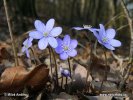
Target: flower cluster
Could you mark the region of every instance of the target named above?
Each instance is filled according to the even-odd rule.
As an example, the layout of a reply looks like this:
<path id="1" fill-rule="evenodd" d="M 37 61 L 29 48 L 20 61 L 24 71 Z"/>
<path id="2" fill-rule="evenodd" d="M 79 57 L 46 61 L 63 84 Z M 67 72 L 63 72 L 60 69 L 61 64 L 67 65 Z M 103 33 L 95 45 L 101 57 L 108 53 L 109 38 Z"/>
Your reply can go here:
<path id="1" fill-rule="evenodd" d="M 60 55 L 60 59 L 65 60 L 69 57 L 75 57 L 77 54 L 76 48 L 78 44 L 77 40 L 73 39 L 71 39 L 69 35 L 65 35 L 64 38 L 65 39 L 55 38 L 58 37 L 62 32 L 62 28 L 60 27 L 54 27 L 55 20 L 53 19 L 51 19 L 45 24 L 39 20 L 37 20 L 34 22 L 35 30 L 30 32 L 29 33 L 29 38 L 25 40 L 23 44 L 24 46 L 22 48 L 22 52 L 26 52 L 27 57 L 30 57 L 28 49 L 32 46 L 32 40 L 34 39 L 38 39 L 38 47 L 40 50 L 44 50 L 49 45 L 53 48 L 55 49 L 56 53 Z M 115 35 L 116 35 L 116 31 L 113 29 L 112 28 L 105 30 L 104 26 L 101 24 L 100 23 L 100 28 L 92 28 L 91 26 L 85 25 L 82 27 L 74 27 L 74 29 L 79 30 L 83 30 L 85 29 L 91 31 L 97 39 L 99 43 L 103 45 L 105 47 L 110 50 L 115 50 L 115 47 L 119 47 L 121 46 L 121 42 L 118 40 L 114 39 Z"/>
<path id="2" fill-rule="evenodd" d="M 28 47 L 29 49 L 32 45 L 32 41 L 33 39 L 37 39 L 39 40 L 38 43 L 38 47 L 40 50 L 44 50 L 49 45 L 53 48 L 54 48 L 57 53 L 60 54 L 60 58 L 63 60 L 66 60 L 69 56 L 72 57 L 73 57 L 77 55 L 77 52 L 75 48 L 76 48 L 78 43 L 77 40 L 71 40 L 69 35 L 66 35 L 62 41 L 60 38 L 55 39 L 57 38 L 55 37 L 58 37 L 62 32 L 62 28 L 60 27 L 54 27 L 55 20 L 54 19 L 50 19 L 46 24 L 46 25 L 42 22 L 40 20 L 36 20 L 34 23 L 35 29 L 34 31 L 29 32 L 29 38 L 25 40 L 23 44 L 25 46 L 22 48 L 22 52 L 26 52 L 26 54 L 28 58 L 30 57 L 29 54 Z"/>

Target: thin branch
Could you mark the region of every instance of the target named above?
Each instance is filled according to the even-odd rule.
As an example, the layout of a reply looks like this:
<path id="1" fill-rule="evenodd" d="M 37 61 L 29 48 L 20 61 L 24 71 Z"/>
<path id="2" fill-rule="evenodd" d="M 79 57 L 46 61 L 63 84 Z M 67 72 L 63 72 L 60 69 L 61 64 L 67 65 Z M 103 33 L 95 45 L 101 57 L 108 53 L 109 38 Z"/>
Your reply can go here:
<path id="1" fill-rule="evenodd" d="M 125 83 L 129 76 L 130 72 L 132 68 L 133 58 L 132 59 L 133 55 L 133 33 L 132 20 L 130 15 L 129 14 L 128 8 L 127 10 L 125 3 L 124 4 L 124 0 L 121 0 L 121 4 L 123 8 L 126 15 L 126 17 L 128 21 L 130 32 L 131 39 L 130 46 L 130 50 L 129 59 L 130 57 L 127 67 L 128 68 L 126 73 L 122 81 L 120 82 L 119 89 L 122 90 Z"/>
<path id="2" fill-rule="evenodd" d="M 85 68 L 88 68 L 88 65 L 82 62 L 81 61 L 74 58 L 73 59 L 74 61 Z"/>
<path id="3" fill-rule="evenodd" d="M 123 9 L 124 9 L 124 13 L 126 14 L 126 17 L 128 21 L 130 32 L 131 39 L 130 46 L 130 55 L 129 53 L 130 60 L 132 58 L 133 54 L 133 30 L 132 23 L 132 19 L 127 8 L 126 7 L 125 2 L 124 4 L 124 0 L 121 0 L 121 4 Z"/>
<path id="4" fill-rule="evenodd" d="M 6 16 L 7 21 L 10 35 L 11 39 L 12 47 L 14 53 L 15 61 L 15 66 L 18 66 L 18 59 L 16 50 L 15 46 L 15 42 L 13 38 L 13 32 L 12 32 L 10 20 L 8 10 L 7 4 L 6 0 L 3 0 L 4 4 L 4 5 Z"/>
<path id="5" fill-rule="evenodd" d="M 127 24 L 125 25 L 124 25 L 116 29 L 116 31 L 118 31 L 128 26 L 128 24 Z"/>

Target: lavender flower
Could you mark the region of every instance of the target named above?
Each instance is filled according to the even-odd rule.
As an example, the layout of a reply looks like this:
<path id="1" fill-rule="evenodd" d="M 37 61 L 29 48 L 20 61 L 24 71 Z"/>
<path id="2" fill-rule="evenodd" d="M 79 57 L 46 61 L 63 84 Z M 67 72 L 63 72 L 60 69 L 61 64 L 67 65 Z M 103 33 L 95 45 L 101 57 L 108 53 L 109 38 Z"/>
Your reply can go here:
<path id="1" fill-rule="evenodd" d="M 66 60 L 69 56 L 72 57 L 76 56 L 77 54 L 77 52 L 75 48 L 76 48 L 78 43 L 77 40 L 73 39 L 71 40 L 69 35 L 65 35 L 64 39 L 62 40 L 59 38 L 57 39 L 58 45 L 56 49 L 55 48 L 56 53 L 60 54 L 60 58 L 63 60 Z"/>
<path id="2" fill-rule="evenodd" d="M 53 28 L 55 20 L 54 19 L 50 19 L 46 24 L 46 25 L 42 22 L 40 20 L 36 20 L 34 24 L 36 29 L 36 30 L 29 33 L 29 36 L 33 38 L 34 39 L 39 39 L 38 45 L 39 49 L 43 50 L 44 49 L 48 46 L 49 43 L 51 47 L 56 48 L 58 45 L 57 40 L 54 38 L 61 34 L 62 30 L 62 28 L 60 27 L 55 27 Z"/>
<path id="3" fill-rule="evenodd" d="M 32 42 L 33 38 L 29 37 L 31 38 L 26 39 L 23 43 L 24 46 L 22 48 L 22 52 L 25 52 L 27 57 L 30 58 L 29 52 L 28 49 L 29 48 L 32 46 Z"/>
<path id="4" fill-rule="evenodd" d="M 100 29 L 97 30 L 93 28 L 88 29 L 92 32 L 93 32 L 93 33 L 97 39 L 99 43 L 106 47 L 106 48 L 111 50 L 115 50 L 115 47 L 120 47 L 121 46 L 121 42 L 118 40 L 114 39 L 115 35 L 116 35 L 116 31 L 115 30 L 111 28 L 106 30 L 106 32 L 104 27 L 101 23 L 100 25 Z"/>
<path id="5" fill-rule="evenodd" d="M 60 71 L 61 75 L 66 77 L 70 77 L 70 71 L 67 69 L 63 69 L 65 68 L 60 67 Z"/>

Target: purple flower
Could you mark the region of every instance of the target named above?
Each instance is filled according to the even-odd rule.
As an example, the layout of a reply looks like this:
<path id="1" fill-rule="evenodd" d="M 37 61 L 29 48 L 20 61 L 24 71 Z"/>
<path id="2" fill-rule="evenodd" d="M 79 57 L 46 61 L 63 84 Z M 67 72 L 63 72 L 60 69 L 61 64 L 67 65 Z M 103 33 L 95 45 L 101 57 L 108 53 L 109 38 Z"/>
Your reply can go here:
<path id="1" fill-rule="evenodd" d="M 60 67 L 60 71 L 61 75 L 66 77 L 70 77 L 70 71 L 67 69 L 63 69 L 65 68 Z"/>
<path id="2" fill-rule="evenodd" d="M 83 27 L 73 27 L 73 29 L 78 30 L 86 30 L 84 29 L 88 30 L 93 26 L 87 25 L 83 25 Z"/>
<path id="3" fill-rule="evenodd" d="M 50 19 L 46 24 L 46 25 L 42 22 L 40 20 L 36 20 L 34 24 L 36 29 L 36 30 L 29 33 L 29 36 L 33 38 L 34 39 L 39 39 L 38 45 L 39 49 L 43 50 L 44 49 L 48 46 L 49 43 L 51 47 L 56 48 L 58 45 L 57 40 L 54 38 L 61 34 L 62 30 L 62 28 L 60 27 L 54 27 L 54 24 L 55 20 L 54 19 Z"/>
<path id="4" fill-rule="evenodd" d="M 100 29 L 91 28 L 89 29 L 92 33 L 93 32 L 94 35 L 97 39 L 100 44 L 104 45 L 107 49 L 114 50 L 115 50 L 115 47 L 120 47 L 121 46 L 121 42 L 118 40 L 114 39 L 115 35 L 116 35 L 116 31 L 114 29 L 110 28 L 106 30 L 105 29 L 103 25 L 101 23 L 100 25 Z"/>
<path id="5" fill-rule="evenodd" d="M 78 44 L 77 40 L 73 39 L 71 40 L 69 35 L 65 35 L 65 36 L 63 40 L 59 38 L 57 39 L 58 45 L 56 49 L 55 48 L 56 53 L 60 54 L 60 58 L 63 60 L 66 60 L 69 56 L 72 57 L 76 56 L 77 54 L 77 52 L 75 48 L 76 48 Z"/>
<path id="6" fill-rule="evenodd" d="M 30 58 L 29 52 L 28 49 L 29 48 L 32 46 L 32 42 L 33 38 L 29 37 L 31 38 L 26 39 L 23 43 L 22 52 L 25 52 L 27 57 Z"/>

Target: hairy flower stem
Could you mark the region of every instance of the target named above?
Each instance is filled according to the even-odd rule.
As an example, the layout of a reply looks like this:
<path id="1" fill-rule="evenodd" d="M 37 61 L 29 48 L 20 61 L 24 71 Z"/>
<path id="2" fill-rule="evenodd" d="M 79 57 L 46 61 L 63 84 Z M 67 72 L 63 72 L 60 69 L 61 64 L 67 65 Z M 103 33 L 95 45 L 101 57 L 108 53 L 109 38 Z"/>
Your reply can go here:
<path id="1" fill-rule="evenodd" d="M 33 50 L 30 48 L 31 51 L 33 56 L 34 56 L 34 60 L 33 60 L 36 66 L 37 64 L 34 54 Z M 32 62 L 31 56 L 30 59 Z"/>
<path id="2" fill-rule="evenodd" d="M 70 76 L 72 79 L 71 70 L 70 59 L 68 56 L 68 64 L 69 66 Z"/>
<path id="3" fill-rule="evenodd" d="M 12 32 L 10 20 L 8 10 L 7 4 L 6 0 L 3 0 L 4 4 L 4 5 L 6 16 L 7 21 L 10 35 L 11 39 L 12 47 L 14 54 L 15 62 L 15 66 L 18 66 L 19 65 L 18 60 L 16 49 L 15 44 L 15 42 L 13 38 L 13 32 Z"/>
<path id="4" fill-rule="evenodd" d="M 63 88 L 63 76 L 61 76 L 61 88 Z"/>
<path id="5" fill-rule="evenodd" d="M 57 88 L 59 86 L 58 77 L 58 72 L 56 60 L 55 54 L 52 48 L 51 49 L 53 56 L 55 64 L 55 68 L 56 76 L 56 82 Z"/>
<path id="6" fill-rule="evenodd" d="M 52 79 L 53 78 L 52 67 L 52 59 L 50 47 L 48 47 L 49 50 L 50 62 L 51 74 Z"/>
<path id="7" fill-rule="evenodd" d="M 67 84 L 67 80 L 68 78 L 66 76 L 66 86 Z"/>
<path id="8" fill-rule="evenodd" d="M 31 52 L 32 50 L 33 55 L 37 62 L 37 64 L 41 64 L 41 62 L 38 57 L 33 47 L 31 47 Z"/>
<path id="9" fill-rule="evenodd" d="M 104 75 L 104 79 L 102 81 L 99 93 L 102 93 L 102 89 L 104 81 L 105 79 L 106 81 L 107 75 L 107 68 L 108 70 L 107 65 L 108 65 L 107 61 L 107 57 L 106 53 L 105 48 L 103 48 L 104 50 L 103 49 L 105 58 L 105 63 L 106 69 Z"/>

